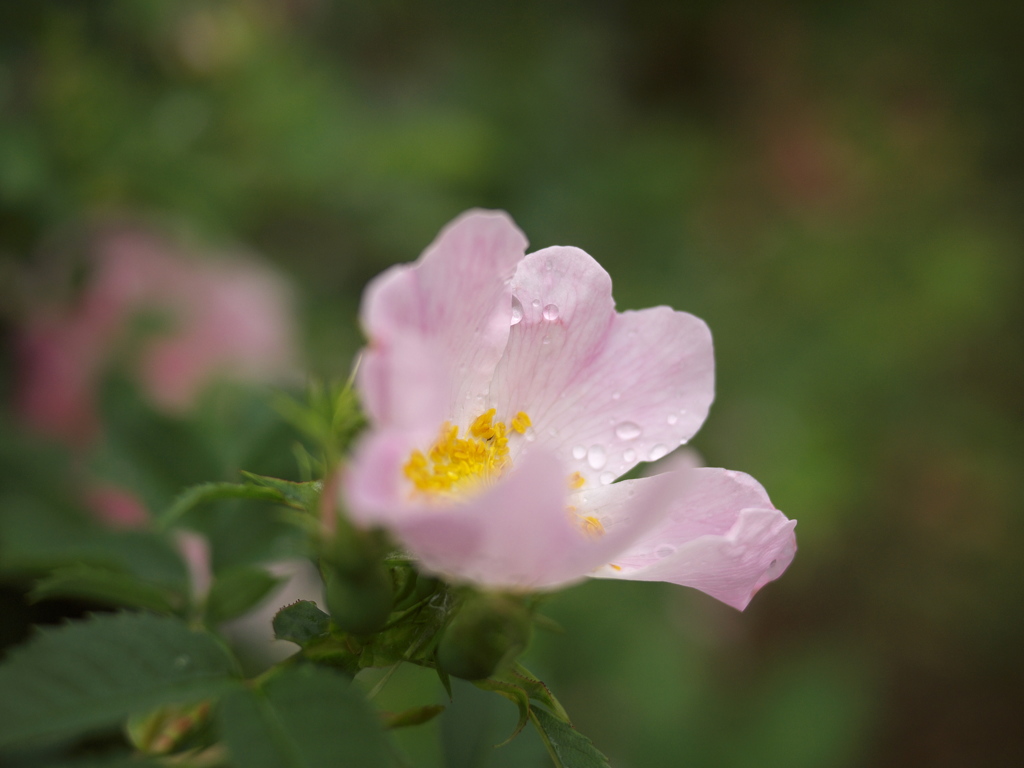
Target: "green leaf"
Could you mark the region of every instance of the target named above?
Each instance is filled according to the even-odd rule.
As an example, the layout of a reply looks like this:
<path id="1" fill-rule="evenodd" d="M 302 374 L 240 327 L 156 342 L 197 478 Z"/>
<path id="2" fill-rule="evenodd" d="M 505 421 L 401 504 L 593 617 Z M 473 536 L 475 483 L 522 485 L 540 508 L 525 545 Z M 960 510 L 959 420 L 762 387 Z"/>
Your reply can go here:
<path id="1" fill-rule="evenodd" d="M 315 766 L 348 765 L 363 768 L 384 768 L 390 765 L 387 739 L 377 716 L 362 697 L 351 688 L 347 679 L 327 669 L 307 665 L 284 669 L 257 690 L 236 689 L 222 700 L 220 710 L 223 737 L 234 764 L 248 768 L 311 768 Z"/>
<path id="2" fill-rule="evenodd" d="M 312 601 L 300 600 L 279 610 L 273 620 L 273 628 L 276 639 L 285 640 L 304 646 L 311 641 L 327 634 L 329 630 L 330 618 L 328 614 L 319 609 Z"/>
<path id="3" fill-rule="evenodd" d="M 162 614 L 172 614 L 182 605 L 182 596 L 174 594 L 153 584 L 147 583 L 127 574 L 86 565 L 78 565 L 58 569 L 37 583 L 30 594 L 30 598 L 37 601 L 56 596 L 81 598 L 111 605 L 148 609 Z"/>
<path id="4" fill-rule="evenodd" d="M 242 475 L 255 486 L 269 488 L 279 492 L 286 499 L 291 502 L 290 506 L 314 513 L 318 512 L 323 485 L 323 481 L 301 482 L 294 482 L 242 471 Z"/>
<path id="5" fill-rule="evenodd" d="M 109 614 L 57 628 L 43 629 L 30 643 L 13 651 L 0 667 L 0 748 L 46 739 L 70 737 L 118 723 L 134 712 L 148 710 L 166 704 L 193 701 L 217 695 L 234 684 L 234 662 L 212 636 L 191 630 L 178 619 L 147 614 Z"/>
<path id="6" fill-rule="evenodd" d="M 487 679 L 472 681 L 474 685 L 483 690 L 495 692 L 512 701 L 517 707 L 519 711 L 519 719 L 513 732 L 507 739 L 496 746 L 503 746 L 520 734 L 531 716 L 532 709 L 527 691 L 523 687 L 488 677 Z"/>
<path id="7" fill-rule="evenodd" d="M 243 499 L 272 502 L 300 508 L 279 491 L 265 486 L 233 483 L 205 483 L 188 488 L 182 492 L 160 518 L 160 524 L 165 528 L 169 527 L 189 511 L 198 506 L 217 501 L 232 499 Z"/>
<path id="8" fill-rule="evenodd" d="M 593 744 L 588 738 L 577 731 L 570 725 L 538 707 L 532 707 L 529 714 L 557 768 L 609 768 L 608 760 Z"/>
<path id="9" fill-rule="evenodd" d="M 214 625 L 242 615 L 263 600 L 283 580 L 260 568 L 250 566 L 238 566 L 224 571 L 218 574 L 210 589 L 205 606 L 205 618 L 208 624 Z"/>
<path id="10" fill-rule="evenodd" d="M 445 708 L 443 705 L 425 705 L 394 713 L 388 713 L 383 716 L 384 727 L 391 729 L 419 725 L 427 722 L 443 712 Z"/>
<path id="11" fill-rule="evenodd" d="M 514 669 L 508 673 L 512 682 L 524 688 L 530 697 L 544 705 L 558 718 L 571 725 L 570 719 L 564 708 L 551 692 L 547 686 L 520 664 L 516 664 Z"/>

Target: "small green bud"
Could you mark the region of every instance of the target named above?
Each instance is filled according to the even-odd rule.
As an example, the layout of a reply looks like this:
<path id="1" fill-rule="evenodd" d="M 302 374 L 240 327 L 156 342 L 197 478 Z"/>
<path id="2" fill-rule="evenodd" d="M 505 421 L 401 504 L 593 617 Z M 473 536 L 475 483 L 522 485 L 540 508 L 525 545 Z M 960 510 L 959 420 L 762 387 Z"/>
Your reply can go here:
<path id="1" fill-rule="evenodd" d="M 383 563 L 376 563 L 355 571 L 342 571 L 326 564 L 324 571 L 327 608 L 333 621 L 341 630 L 359 635 L 371 634 L 383 628 L 392 609 L 394 596 L 391 576 Z"/>
<path id="2" fill-rule="evenodd" d="M 445 630 L 438 648 L 437 659 L 442 669 L 451 675 L 469 680 L 476 680 L 488 677 L 503 664 L 511 662 L 524 650 L 529 641 L 531 632 L 531 618 L 521 603 L 510 597 L 498 595 L 475 595 L 466 600 Z"/>

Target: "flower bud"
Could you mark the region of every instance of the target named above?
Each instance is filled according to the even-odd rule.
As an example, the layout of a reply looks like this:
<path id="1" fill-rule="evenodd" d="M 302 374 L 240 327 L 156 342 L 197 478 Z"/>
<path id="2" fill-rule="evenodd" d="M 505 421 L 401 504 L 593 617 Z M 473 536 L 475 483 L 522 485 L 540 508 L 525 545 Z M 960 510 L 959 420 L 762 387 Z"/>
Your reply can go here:
<path id="1" fill-rule="evenodd" d="M 475 595 L 465 601 L 446 629 L 438 647 L 437 658 L 439 665 L 450 675 L 470 680 L 478 680 L 489 676 L 504 663 L 510 662 L 524 650 L 529 641 L 531 630 L 531 618 L 522 605 L 510 597 L 497 595 Z"/>
<path id="2" fill-rule="evenodd" d="M 374 563 L 355 571 L 338 569 L 325 563 L 324 574 L 327 608 L 335 625 L 341 630 L 359 635 L 372 634 L 383 627 L 392 609 L 394 596 L 391 576 L 383 563 Z"/>

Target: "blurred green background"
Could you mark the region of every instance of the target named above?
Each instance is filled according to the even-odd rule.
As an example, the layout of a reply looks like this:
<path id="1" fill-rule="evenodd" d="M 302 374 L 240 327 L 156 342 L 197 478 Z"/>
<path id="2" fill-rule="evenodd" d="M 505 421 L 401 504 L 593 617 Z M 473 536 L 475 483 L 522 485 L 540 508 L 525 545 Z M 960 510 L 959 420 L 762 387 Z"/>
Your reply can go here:
<path id="1" fill-rule="evenodd" d="M 1024 765 L 1024 610 L 1024 470 L 1022 250 L 1024 246 L 1024 5 L 1002 2 L 652 2 L 413 2 L 406 0 L 44 0 L 0 5 L 0 274 L 5 400 L 12 393 L 12 335 L 35 298 L 25 278 L 47 250 L 103 216 L 139 217 L 217 248 L 243 244 L 296 281 L 308 368 L 321 376 L 345 376 L 360 340 L 354 317 L 365 281 L 391 263 L 413 260 L 447 220 L 473 205 L 507 209 L 537 247 L 567 243 L 585 248 L 611 272 L 620 309 L 667 303 L 705 318 L 717 339 L 718 395 L 708 422 L 693 444 L 710 464 L 749 471 L 798 525 L 798 559 L 741 614 L 697 593 L 663 585 L 591 582 L 551 598 L 548 611 L 567 631 L 538 636 L 526 662 L 560 697 L 580 728 L 621 767 L 1008 766 Z M 514 708 L 467 688 L 437 726 L 403 736 L 415 766 L 545 765 L 531 736 L 492 752 Z M 411 670 L 395 677 L 385 696 L 438 700 L 437 684 Z M 295 473 L 284 441 L 277 457 L 245 468 Z"/>

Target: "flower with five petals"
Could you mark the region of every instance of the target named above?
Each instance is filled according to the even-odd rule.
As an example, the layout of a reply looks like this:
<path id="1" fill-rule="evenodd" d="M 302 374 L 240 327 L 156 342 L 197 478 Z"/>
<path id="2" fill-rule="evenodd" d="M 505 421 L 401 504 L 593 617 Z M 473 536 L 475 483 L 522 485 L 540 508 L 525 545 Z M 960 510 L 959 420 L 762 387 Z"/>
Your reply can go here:
<path id="1" fill-rule="evenodd" d="M 586 253 L 573 247 L 550 247 L 525 255 L 526 238 L 504 212 L 469 211 L 448 225 L 415 264 L 394 266 L 373 280 L 364 293 L 360 319 L 369 338 L 356 379 L 372 427 L 357 447 L 343 481 L 344 500 L 356 524 L 387 528 L 427 572 L 494 589 L 547 590 L 590 577 L 667 581 L 693 587 L 742 610 L 756 591 L 785 571 L 796 551 L 794 523 L 773 507 L 763 488 L 747 474 L 720 469 L 680 467 L 646 478 L 614 481 L 639 463 L 656 460 L 688 441 L 702 425 L 714 396 L 713 350 L 707 325 L 694 316 L 665 307 L 616 313 L 609 275 Z"/>

